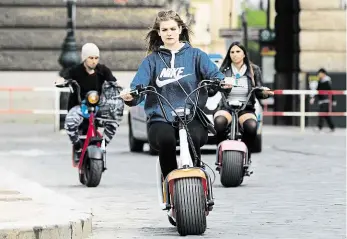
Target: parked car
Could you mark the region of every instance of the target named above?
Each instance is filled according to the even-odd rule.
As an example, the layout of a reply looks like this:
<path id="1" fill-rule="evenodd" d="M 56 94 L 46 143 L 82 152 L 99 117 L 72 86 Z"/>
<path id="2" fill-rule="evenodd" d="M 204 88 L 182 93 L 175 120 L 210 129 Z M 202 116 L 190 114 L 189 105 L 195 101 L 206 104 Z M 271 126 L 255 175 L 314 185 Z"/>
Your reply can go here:
<path id="1" fill-rule="evenodd" d="M 148 142 L 147 121 L 147 117 L 144 110 L 144 100 L 139 105 L 129 108 L 128 120 L 128 124 L 129 134 L 128 133 L 130 152 L 142 152 L 144 144 Z M 262 125 L 263 121 L 262 108 L 257 99 L 255 106 L 258 123 L 257 138 L 255 143 L 255 147 L 250 152 L 257 153 L 261 152 L 262 148 Z M 221 99 L 221 93 L 219 92 L 212 97 L 209 97 L 206 105 L 204 111 L 211 121 L 213 123 L 213 115 L 216 111 L 219 103 Z M 207 145 L 212 145 L 216 144 L 216 139 L 213 134 L 209 133 Z M 149 153 L 153 155 L 157 154 L 157 152 L 150 148 Z"/>
<path id="2" fill-rule="evenodd" d="M 213 53 L 212 54 L 208 54 L 209 57 L 211 61 L 215 63 L 218 67 L 218 69 L 221 65 L 223 60 L 223 56 L 221 54 L 217 54 Z"/>

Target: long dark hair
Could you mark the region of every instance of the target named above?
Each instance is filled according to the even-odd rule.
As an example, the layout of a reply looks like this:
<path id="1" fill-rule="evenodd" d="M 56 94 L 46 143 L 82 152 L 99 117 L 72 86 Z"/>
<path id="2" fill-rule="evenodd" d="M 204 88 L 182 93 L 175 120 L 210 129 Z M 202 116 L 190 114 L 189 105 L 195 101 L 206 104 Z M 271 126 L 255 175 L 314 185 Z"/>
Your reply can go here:
<path id="1" fill-rule="evenodd" d="M 251 63 L 249 59 L 247 50 L 246 49 L 240 42 L 236 41 L 234 42 L 232 42 L 228 49 L 228 50 L 221 65 L 220 70 L 222 72 L 227 68 L 231 66 L 232 61 L 230 55 L 231 48 L 234 46 L 238 46 L 244 53 L 245 56 L 243 60 L 247 67 L 247 72 L 248 70 L 251 74 L 252 79 L 252 83 L 255 84 L 253 68 L 251 67 Z"/>
<path id="2" fill-rule="evenodd" d="M 221 65 L 220 70 L 222 71 L 224 70 L 231 65 L 232 61 L 230 55 L 231 48 L 234 46 L 238 46 L 243 52 L 245 56 L 244 60 L 243 60 L 249 70 L 250 64 L 250 62 L 248 57 L 248 53 L 246 49 L 240 42 L 236 41 L 234 42 L 232 42 L 228 49 L 228 50 Z"/>
<path id="3" fill-rule="evenodd" d="M 158 33 L 160 29 L 160 23 L 163 21 L 173 20 L 177 22 L 178 26 L 182 28 L 182 31 L 179 38 L 180 41 L 184 41 L 189 43 L 190 45 L 190 37 L 191 31 L 181 18 L 175 11 L 171 10 L 167 11 L 162 11 L 158 12 L 157 17 L 156 15 L 155 21 L 152 27 L 146 36 L 146 41 L 148 41 L 147 54 L 148 54 L 159 49 L 160 46 L 164 44 L 161 38 L 158 34 Z"/>

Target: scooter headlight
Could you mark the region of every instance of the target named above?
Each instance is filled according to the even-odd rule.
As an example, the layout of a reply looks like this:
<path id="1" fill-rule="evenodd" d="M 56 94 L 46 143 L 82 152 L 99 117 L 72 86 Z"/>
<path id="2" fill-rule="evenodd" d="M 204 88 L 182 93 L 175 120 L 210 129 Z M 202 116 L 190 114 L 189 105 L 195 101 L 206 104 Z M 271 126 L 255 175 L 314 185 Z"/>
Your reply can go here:
<path id="1" fill-rule="evenodd" d="M 98 103 L 99 99 L 99 95 L 97 91 L 92 91 L 88 92 L 87 96 L 87 100 L 90 104 L 94 105 Z"/>

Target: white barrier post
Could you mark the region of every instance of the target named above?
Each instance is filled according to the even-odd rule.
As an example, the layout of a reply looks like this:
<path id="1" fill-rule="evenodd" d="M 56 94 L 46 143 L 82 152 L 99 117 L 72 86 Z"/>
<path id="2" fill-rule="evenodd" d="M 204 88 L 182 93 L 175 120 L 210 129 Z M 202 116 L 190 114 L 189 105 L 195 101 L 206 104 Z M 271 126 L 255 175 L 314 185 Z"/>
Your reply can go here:
<path id="1" fill-rule="evenodd" d="M 305 94 L 303 91 L 300 95 L 300 114 L 301 112 L 300 117 L 300 126 L 301 130 L 299 130 L 303 133 L 305 130 L 305 117 L 306 113 L 305 112 Z"/>
<path id="2" fill-rule="evenodd" d="M 59 89 L 56 88 L 55 91 L 54 108 L 54 132 L 55 132 L 59 131 L 60 119 L 60 93 Z"/>

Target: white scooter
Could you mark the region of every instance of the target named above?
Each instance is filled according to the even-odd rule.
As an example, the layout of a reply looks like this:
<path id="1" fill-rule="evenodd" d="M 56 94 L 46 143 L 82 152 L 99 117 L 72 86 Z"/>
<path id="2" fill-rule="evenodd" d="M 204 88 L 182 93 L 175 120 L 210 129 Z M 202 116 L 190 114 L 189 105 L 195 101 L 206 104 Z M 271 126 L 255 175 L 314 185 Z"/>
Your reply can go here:
<path id="1" fill-rule="evenodd" d="M 159 158 L 156 163 L 157 173 L 158 196 L 161 209 L 168 211 L 168 216 L 170 223 L 176 227 L 180 235 L 200 235 L 204 233 L 207 226 L 206 217 L 213 208 L 214 203 L 212 189 L 212 183 L 209 175 L 205 170 L 200 159 L 196 154 L 193 143 L 187 128 L 188 121 L 194 118 L 195 111 L 184 107 L 175 109 L 163 96 L 159 94 L 153 86 L 142 87 L 137 85 L 136 90 L 129 92 L 135 97 L 148 92 L 156 94 L 164 117 L 168 120 L 162 105 L 160 98 L 162 98 L 165 102 L 172 110 L 172 116 L 175 117 L 175 123 L 177 123 L 179 131 L 179 137 L 180 155 L 177 159 L 177 169 L 170 172 L 164 180 L 162 175 Z M 189 144 L 191 144 L 195 157 L 192 161 L 189 150 Z M 186 102 L 192 93 L 206 86 L 200 86 L 186 97 Z M 208 81 L 204 81 L 212 84 L 216 81 Z M 196 101 L 195 108 L 198 103 Z"/>

